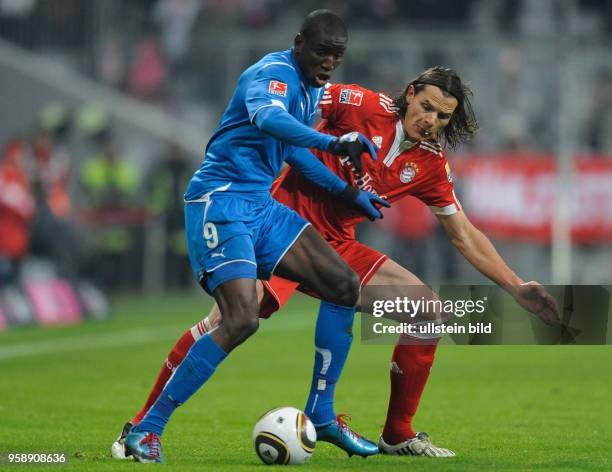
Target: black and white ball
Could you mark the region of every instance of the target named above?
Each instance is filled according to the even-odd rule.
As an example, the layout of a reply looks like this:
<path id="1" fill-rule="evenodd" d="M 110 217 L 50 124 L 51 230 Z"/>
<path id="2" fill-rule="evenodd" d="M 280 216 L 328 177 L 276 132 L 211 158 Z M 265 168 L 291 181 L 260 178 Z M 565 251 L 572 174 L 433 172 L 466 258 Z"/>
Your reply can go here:
<path id="1" fill-rule="evenodd" d="M 293 407 L 279 407 L 264 414 L 255 425 L 252 436 L 256 453 L 265 464 L 295 465 L 304 463 L 309 460 L 314 450 L 316 442 L 316 431 L 310 419 L 301 411 Z"/>

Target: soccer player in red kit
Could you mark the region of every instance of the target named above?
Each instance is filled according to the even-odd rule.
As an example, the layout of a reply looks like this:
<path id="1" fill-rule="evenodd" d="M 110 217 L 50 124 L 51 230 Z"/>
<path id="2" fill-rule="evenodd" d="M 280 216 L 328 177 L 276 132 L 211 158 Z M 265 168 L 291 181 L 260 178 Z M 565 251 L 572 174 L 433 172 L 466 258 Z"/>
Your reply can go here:
<path id="1" fill-rule="evenodd" d="M 444 146 L 454 147 L 472 136 L 478 128 L 469 100 L 471 93 L 452 69 L 437 67 L 422 72 L 396 99 L 354 85 L 335 84 L 328 87 L 320 104 L 322 119 L 320 131 L 338 136 L 357 130 L 380 147 L 377 160 L 365 159 L 359 162 L 338 158 L 323 152 L 313 151 L 332 171 L 352 185 L 375 194 L 391 202 L 408 195 L 416 197 L 429 206 L 447 232 L 453 244 L 473 266 L 512 295 L 519 304 L 547 323 L 558 322 L 558 309 L 553 298 L 536 282 L 526 283 L 507 266 L 488 239 L 469 222 L 456 196 Z M 415 275 L 383 254 L 355 240 L 355 225 L 364 219 L 355 209 L 335 201 L 327 192 L 312 184 L 291 168 L 286 168 L 273 186 L 273 197 L 294 209 L 311 223 L 360 277 L 362 286 L 420 286 L 427 290 Z M 391 391 L 386 422 L 378 445 L 381 453 L 447 457 L 455 455 L 451 450 L 434 446 L 426 433 L 416 433 L 411 425 L 433 362 L 438 338 L 417 342 L 406 335 L 400 335 L 393 352 L 391 367 Z M 347 355 L 330 352 L 326 355 L 316 355 L 313 380 L 306 412 L 317 425 L 317 415 L 333 413 L 333 392 Z M 138 423 L 156 398 L 174 369 L 182 361 L 193 342 L 222 321 L 216 305 L 209 316 L 184 333 L 169 355 L 146 403 L 130 423 Z M 259 284 L 260 316 L 266 318 L 285 304 L 295 290 L 311 293 L 296 283 L 274 277 Z M 325 352 L 339 331 L 350 327 L 334 326 L 335 320 L 318 320 L 315 341 L 317 353 Z M 121 435 L 113 446 L 113 456 L 121 458 Z M 340 445 L 339 441 L 323 437 L 325 441 Z M 355 434 L 347 427 L 347 434 Z"/>

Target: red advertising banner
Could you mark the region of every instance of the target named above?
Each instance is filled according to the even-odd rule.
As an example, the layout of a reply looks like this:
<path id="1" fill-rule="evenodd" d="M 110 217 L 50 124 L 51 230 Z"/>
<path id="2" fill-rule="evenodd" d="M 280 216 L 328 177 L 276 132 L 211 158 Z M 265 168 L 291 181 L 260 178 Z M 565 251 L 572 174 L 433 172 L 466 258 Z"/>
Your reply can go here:
<path id="1" fill-rule="evenodd" d="M 551 155 L 539 154 L 515 154 L 511 155 L 491 155 L 456 159 L 451 164 L 456 177 L 459 198 L 470 220 L 490 236 L 507 239 L 546 243 L 551 240 L 551 223 L 558 195 L 556 163 Z M 601 157 L 582 156 L 577 159 L 571 188 L 559 190 L 570 193 L 570 215 L 573 241 L 579 243 L 612 242 L 612 160 Z"/>

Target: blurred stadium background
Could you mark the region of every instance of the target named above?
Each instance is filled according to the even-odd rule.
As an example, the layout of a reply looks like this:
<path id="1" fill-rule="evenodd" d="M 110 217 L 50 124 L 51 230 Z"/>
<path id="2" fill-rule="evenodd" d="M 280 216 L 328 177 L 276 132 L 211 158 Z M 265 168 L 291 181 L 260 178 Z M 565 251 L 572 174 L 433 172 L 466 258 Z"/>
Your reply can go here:
<path id="1" fill-rule="evenodd" d="M 395 94 L 422 69 L 434 65 L 453 66 L 475 91 L 474 105 L 482 127 L 477 140 L 450 155 L 460 200 L 475 223 L 491 236 L 513 267 L 527 278 L 556 283 L 607 283 L 612 277 L 612 185 L 612 61 L 609 54 L 612 37 L 612 6 L 605 0 L 469 0 L 411 1 L 385 0 L 302 2 L 271 0 L 144 0 L 89 2 L 74 0 L 1 0 L 0 5 L 0 108 L 3 177 L 0 181 L 0 283 L 5 286 L 50 272 L 87 291 L 97 310 L 104 311 L 101 294 L 126 289 L 153 293 L 193 287 L 183 245 L 180 196 L 242 70 L 268 51 L 288 48 L 304 14 L 317 7 L 331 7 L 345 18 L 350 30 L 349 51 L 334 81 L 356 83 Z M 361 238 L 389 254 L 429 282 L 479 282 L 482 278 L 459 258 L 424 207 L 414 200 L 397 205 L 382 223 L 361 227 Z"/>

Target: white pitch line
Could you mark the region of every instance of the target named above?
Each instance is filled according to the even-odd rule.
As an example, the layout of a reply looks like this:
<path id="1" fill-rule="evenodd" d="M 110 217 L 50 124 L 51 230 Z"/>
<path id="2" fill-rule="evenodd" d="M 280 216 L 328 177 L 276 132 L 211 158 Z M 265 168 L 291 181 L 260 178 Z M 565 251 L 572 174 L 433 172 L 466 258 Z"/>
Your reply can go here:
<path id="1" fill-rule="evenodd" d="M 0 360 L 61 352 L 101 349 L 129 345 L 150 343 L 166 339 L 176 338 L 175 329 L 180 330 L 181 326 L 168 326 L 145 329 L 141 328 L 119 332 L 73 336 L 48 340 L 27 342 L 4 347 L 0 347 Z"/>
<path id="2" fill-rule="evenodd" d="M 175 339 L 180 331 L 186 329 L 187 325 L 171 325 L 162 327 L 148 328 L 139 328 L 126 331 L 83 335 L 76 335 L 48 340 L 33 341 L 0 347 L 0 361 L 8 359 L 71 351 L 83 351 L 155 342 L 167 339 Z M 311 321 L 307 316 L 292 320 L 289 326 L 283 323 L 266 322 L 263 332 L 287 332 L 302 329 L 317 320 L 314 315 Z"/>

